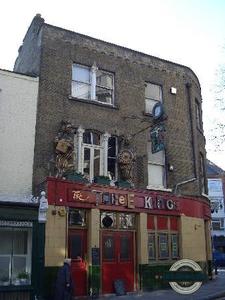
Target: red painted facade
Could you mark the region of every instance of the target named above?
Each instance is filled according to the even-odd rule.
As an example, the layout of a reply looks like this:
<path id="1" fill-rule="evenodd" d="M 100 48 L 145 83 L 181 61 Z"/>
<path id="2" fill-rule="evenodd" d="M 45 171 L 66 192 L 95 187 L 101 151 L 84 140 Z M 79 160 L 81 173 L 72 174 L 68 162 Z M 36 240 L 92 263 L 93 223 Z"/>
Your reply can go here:
<path id="1" fill-rule="evenodd" d="M 105 210 L 137 212 L 147 212 L 155 215 L 178 216 L 182 215 L 205 219 L 210 219 L 211 217 L 210 205 L 207 199 L 203 197 L 191 197 L 177 196 L 170 192 L 143 190 L 129 189 L 93 184 L 86 184 L 58 179 L 49 177 L 47 180 L 48 200 L 50 205 L 58 205 L 81 208 L 92 208 L 97 206 L 100 209 Z"/>
<path id="2" fill-rule="evenodd" d="M 182 215 L 199 218 L 206 220 L 210 219 L 211 214 L 208 200 L 203 197 L 191 197 L 177 196 L 170 192 L 143 190 L 121 188 L 94 184 L 87 184 L 48 177 L 47 181 L 48 201 L 50 205 L 63 206 L 73 208 L 86 209 L 97 208 L 103 211 L 126 212 L 139 213 L 143 212 L 147 213 L 147 228 L 153 237 L 158 233 L 157 242 L 161 250 L 159 259 L 169 259 L 169 253 L 164 257 L 165 240 L 168 242 L 168 233 L 174 237 L 179 231 L 179 217 Z M 116 279 L 122 278 L 125 286 L 125 291 L 134 291 L 137 287 L 137 279 L 138 275 L 136 267 L 137 250 L 136 246 L 137 238 L 137 232 L 133 230 L 108 229 L 100 228 L 100 236 L 99 245 L 101 254 L 99 263 L 101 267 L 101 292 L 105 294 L 114 292 L 114 283 Z M 72 259 L 72 275 L 75 279 L 76 284 L 75 291 L 75 296 L 83 296 L 87 294 L 87 272 L 88 266 L 86 261 L 88 236 L 86 228 L 74 229 L 76 228 L 68 228 L 68 254 Z M 178 258 L 173 254 L 172 259 Z"/>

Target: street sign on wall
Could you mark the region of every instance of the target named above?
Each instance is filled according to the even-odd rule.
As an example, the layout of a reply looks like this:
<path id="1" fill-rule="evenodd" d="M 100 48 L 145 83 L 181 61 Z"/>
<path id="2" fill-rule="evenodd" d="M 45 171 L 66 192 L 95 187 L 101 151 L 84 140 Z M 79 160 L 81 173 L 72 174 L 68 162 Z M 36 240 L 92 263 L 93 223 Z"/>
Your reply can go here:
<path id="1" fill-rule="evenodd" d="M 159 124 L 157 125 L 156 125 L 151 129 L 150 134 L 151 141 L 152 147 L 152 153 L 156 153 L 162 150 L 164 150 L 165 147 L 164 142 L 164 136 L 165 128 L 164 124 Z"/>

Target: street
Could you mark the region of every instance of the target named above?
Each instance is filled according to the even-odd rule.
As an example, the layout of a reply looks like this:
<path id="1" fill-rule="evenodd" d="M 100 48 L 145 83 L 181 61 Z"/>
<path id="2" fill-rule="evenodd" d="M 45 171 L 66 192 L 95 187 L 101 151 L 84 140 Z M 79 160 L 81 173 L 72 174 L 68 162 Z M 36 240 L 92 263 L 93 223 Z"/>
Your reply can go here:
<path id="1" fill-rule="evenodd" d="M 196 300 L 225 299 L 225 268 L 221 269 L 218 269 L 218 274 L 215 279 L 212 280 L 203 285 L 200 289 L 193 294 L 189 295 L 182 295 L 177 293 L 171 289 L 163 290 L 158 290 L 150 292 L 145 292 L 135 293 L 123 296 L 119 296 L 111 295 L 102 296 L 97 299 L 105 300 L 109 300 L 118 298 L 121 300 L 133 299 L 134 300 L 152 300 L 159 299 L 174 300 L 181 299 Z"/>

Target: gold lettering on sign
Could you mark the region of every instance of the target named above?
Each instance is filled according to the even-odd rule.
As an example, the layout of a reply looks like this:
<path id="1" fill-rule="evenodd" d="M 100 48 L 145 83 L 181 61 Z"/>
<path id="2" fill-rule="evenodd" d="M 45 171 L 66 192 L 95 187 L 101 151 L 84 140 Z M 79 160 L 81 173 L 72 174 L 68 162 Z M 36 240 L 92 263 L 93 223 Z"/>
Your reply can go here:
<path id="1" fill-rule="evenodd" d="M 128 194 L 128 198 L 127 205 L 128 208 L 135 208 L 134 201 L 134 194 Z"/>
<path id="2" fill-rule="evenodd" d="M 120 195 L 118 200 L 119 204 L 120 205 L 125 206 L 126 204 L 126 197 L 122 195 Z"/>
<path id="3" fill-rule="evenodd" d="M 89 199 L 89 196 L 85 197 L 82 195 L 81 191 L 72 191 L 73 196 L 73 200 L 86 201 Z"/>

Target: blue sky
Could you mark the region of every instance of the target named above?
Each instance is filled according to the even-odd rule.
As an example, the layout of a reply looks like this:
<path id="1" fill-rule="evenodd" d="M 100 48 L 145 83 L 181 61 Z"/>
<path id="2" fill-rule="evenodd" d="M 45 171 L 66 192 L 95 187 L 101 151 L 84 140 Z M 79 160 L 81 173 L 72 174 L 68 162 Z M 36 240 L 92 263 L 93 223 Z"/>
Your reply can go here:
<path id="1" fill-rule="evenodd" d="M 217 80 L 216 73 L 219 66 L 225 62 L 225 0 L 116 0 L 112 1 L 102 0 L 66 0 L 62 1 L 44 0 L 35 1 L 31 0 L 23 0 L 17 1 L 2 1 L 0 24 L 1 47 L 0 56 L 0 68 L 12 70 L 18 49 L 29 25 L 36 13 L 40 13 L 47 23 L 85 34 L 130 48 L 188 66 L 195 72 L 199 79 L 202 87 L 204 128 L 207 141 L 208 158 L 225 169 L 225 150 L 218 152 L 213 152 L 213 146 L 209 139 L 214 120 L 219 118 L 225 123 L 225 116 L 221 114 L 215 106 L 215 96 L 214 91 Z"/>

